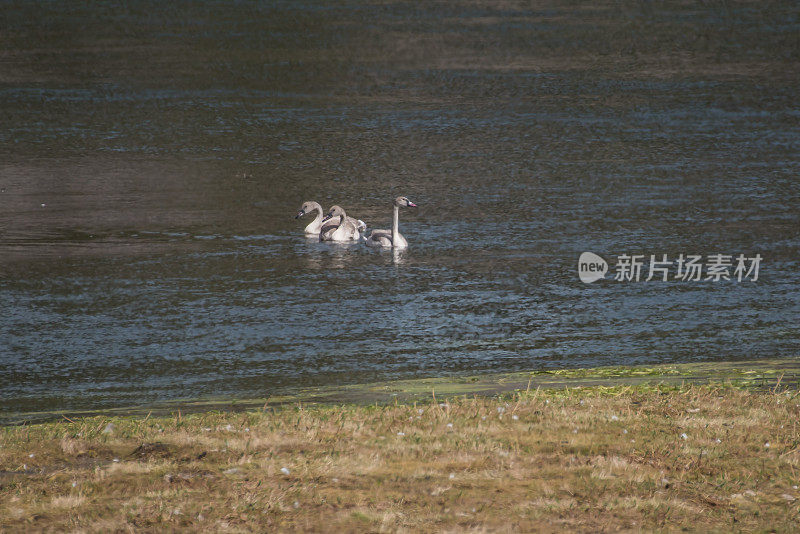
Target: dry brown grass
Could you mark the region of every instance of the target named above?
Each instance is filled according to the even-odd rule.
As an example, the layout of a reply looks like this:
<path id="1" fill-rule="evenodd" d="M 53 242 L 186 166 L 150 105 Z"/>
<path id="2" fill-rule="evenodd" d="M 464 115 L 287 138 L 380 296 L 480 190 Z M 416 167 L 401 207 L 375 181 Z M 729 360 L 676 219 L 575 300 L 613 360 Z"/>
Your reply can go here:
<path id="1" fill-rule="evenodd" d="M 456 398 L 442 404 L 383 406 L 289 407 L 276 412 L 216 413 L 156 418 L 94 418 L 6 428 L 0 432 L 0 531 L 47 530 L 78 532 L 192 530 L 237 531 L 508 531 L 693 530 L 697 531 L 768 530 L 791 532 L 800 529 L 800 438 L 797 427 L 800 399 L 796 391 L 761 391 L 705 386 L 674 388 L 601 388 L 523 393 L 503 398 Z"/>

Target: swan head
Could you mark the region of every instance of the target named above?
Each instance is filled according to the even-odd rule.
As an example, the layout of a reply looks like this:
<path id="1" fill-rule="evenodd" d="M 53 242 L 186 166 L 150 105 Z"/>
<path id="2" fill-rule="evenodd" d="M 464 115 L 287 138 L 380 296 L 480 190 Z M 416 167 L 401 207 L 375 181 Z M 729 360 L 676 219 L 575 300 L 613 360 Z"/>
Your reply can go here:
<path id="1" fill-rule="evenodd" d="M 318 203 L 308 201 L 303 203 L 300 209 L 295 217 L 297 219 L 313 211 L 318 208 Z"/>
<path id="2" fill-rule="evenodd" d="M 342 221 L 346 215 L 344 209 L 337 205 L 334 205 L 329 211 L 327 215 L 323 218 L 323 222 L 324 222 L 334 217 L 342 217 Z"/>
<path id="3" fill-rule="evenodd" d="M 409 200 L 407 197 L 402 196 L 398 197 L 394 200 L 394 205 L 400 207 L 417 207 L 417 205 Z"/>

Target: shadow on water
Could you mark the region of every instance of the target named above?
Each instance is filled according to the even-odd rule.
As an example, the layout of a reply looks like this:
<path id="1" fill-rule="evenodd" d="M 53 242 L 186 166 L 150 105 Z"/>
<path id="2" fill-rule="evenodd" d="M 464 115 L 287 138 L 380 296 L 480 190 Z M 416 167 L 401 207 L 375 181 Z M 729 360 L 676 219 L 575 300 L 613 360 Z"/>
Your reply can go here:
<path id="1" fill-rule="evenodd" d="M 774 358 L 797 355 L 800 317 L 798 286 L 800 134 L 798 115 L 800 7 L 792 2 L 669 4 L 656 2 L 582 3 L 556 1 L 534 7 L 509 3 L 150 3 L 9 2 L 4 6 L 0 79 L 0 411 L 91 410 L 195 398 L 256 398 L 296 389 L 392 379 L 582 366 Z M 587 249 L 612 261 L 621 254 L 760 254 L 764 258 L 758 282 L 599 282 L 587 287 L 577 279 L 576 260 Z M 392 197 L 408 195 L 421 209 L 401 212 L 400 226 L 412 247 L 399 253 L 308 241 L 293 216 L 304 199 L 340 205 L 375 228 L 390 228 Z"/>

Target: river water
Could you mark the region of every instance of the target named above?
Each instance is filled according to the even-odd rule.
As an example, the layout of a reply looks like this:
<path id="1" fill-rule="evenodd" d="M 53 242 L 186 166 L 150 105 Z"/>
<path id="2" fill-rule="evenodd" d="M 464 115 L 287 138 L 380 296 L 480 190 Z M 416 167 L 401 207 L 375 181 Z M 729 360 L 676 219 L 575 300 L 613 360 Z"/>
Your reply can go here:
<path id="1" fill-rule="evenodd" d="M 796 2 L 436 2 L 8 2 L 0 5 L 0 412 L 100 409 L 183 399 L 262 397 L 301 386 L 365 382 L 391 378 L 561 367 L 795 357 L 800 346 L 800 183 L 800 8 Z M 374 228 L 390 227 L 391 199 L 407 195 L 420 208 L 401 210 L 400 227 L 411 246 L 401 253 L 308 241 L 294 216 L 304 200 L 339 205 Z M 757 280 L 645 280 L 650 254 L 676 259 L 680 254 L 762 256 Z M 578 280 L 578 258 L 584 250 L 598 254 L 611 264 L 606 279 L 589 285 Z M 646 256 L 641 281 L 615 281 L 615 267 L 621 254 Z"/>

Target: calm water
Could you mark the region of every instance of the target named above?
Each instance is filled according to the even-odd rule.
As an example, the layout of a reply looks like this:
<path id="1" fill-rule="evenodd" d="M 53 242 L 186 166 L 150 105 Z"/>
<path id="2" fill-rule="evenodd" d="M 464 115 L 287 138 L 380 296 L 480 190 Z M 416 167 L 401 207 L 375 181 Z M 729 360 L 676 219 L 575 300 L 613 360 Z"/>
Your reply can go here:
<path id="1" fill-rule="evenodd" d="M 800 345 L 800 7 L 796 2 L 624 3 L 442 3 L 214 2 L 104 3 L 11 1 L 0 5 L 0 412 L 117 407 L 183 398 L 260 397 L 293 387 L 405 377 L 538 368 L 796 356 Z M 588 249 L 612 261 L 619 254 L 762 254 L 758 282 L 579 282 L 576 258 Z M 294 215 L 304 199 L 340 205 L 375 228 L 389 227 L 391 199 L 403 193 L 421 206 L 401 213 L 401 229 L 412 245 L 402 254 L 308 241 Z"/>

